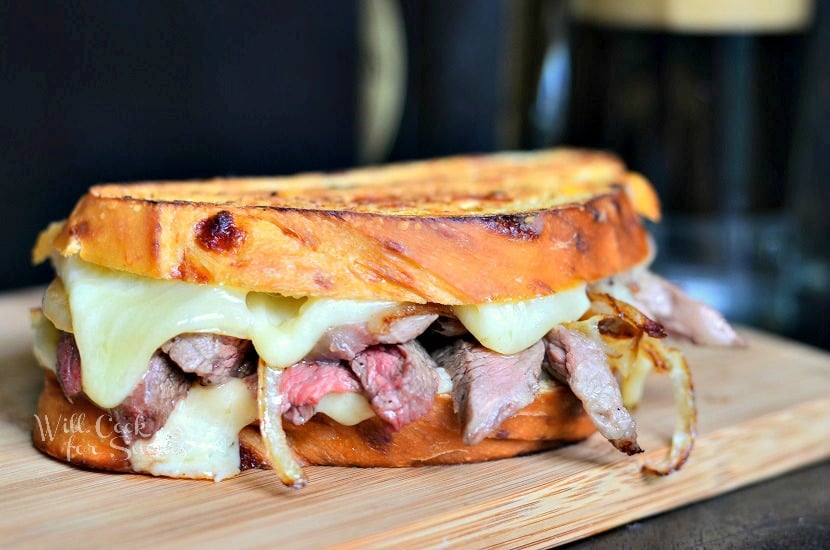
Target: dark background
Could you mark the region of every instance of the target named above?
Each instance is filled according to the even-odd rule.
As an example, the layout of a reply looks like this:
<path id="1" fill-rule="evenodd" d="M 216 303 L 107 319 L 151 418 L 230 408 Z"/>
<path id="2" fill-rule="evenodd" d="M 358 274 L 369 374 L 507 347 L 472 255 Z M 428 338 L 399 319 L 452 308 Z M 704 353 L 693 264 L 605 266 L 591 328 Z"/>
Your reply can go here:
<path id="1" fill-rule="evenodd" d="M 741 33 L 723 38 L 649 31 L 618 32 L 568 19 L 566 2 L 554 0 L 445 1 L 392 1 L 402 21 L 406 78 L 400 122 L 379 161 L 568 144 L 611 149 L 653 180 L 664 201 L 667 222 L 657 231 L 664 271 L 672 272 L 672 258 L 698 254 L 718 270 L 736 262 L 732 248 L 706 245 L 723 240 L 719 224 L 731 215 L 751 217 L 750 232 L 765 231 L 768 218 L 785 230 L 737 244 L 740 251 L 763 248 L 741 264 L 770 283 L 757 291 L 737 279 L 711 298 L 734 319 L 830 347 L 828 240 L 830 199 L 830 65 L 830 8 L 820 1 L 813 23 L 801 31 L 772 37 Z M 37 234 L 49 221 L 64 218 L 87 187 L 98 182 L 286 173 L 345 168 L 368 160 L 360 155 L 362 69 L 369 62 L 361 49 L 361 3 L 318 0 L 300 3 L 140 2 L 85 1 L 71 4 L 0 0 L 0 216 L 6 228 L 0 249 L 0 290 L 45 283 L 52 274 L 47 266 L 31 267 L 28 253 Z M 715 237 L 699 236 L 713 228 L 687 216 L 703 212 L 715 218 Z M 740 288 L 750 288 L 749 304 L 770 302 L 768 307 L 747 309 L 747 297 L 739 304 Z M 696 239 L 698 250 L 684 240 L 689 234 Z M 760 301 L 753 293 L 771 293 Z"/>
<path id="2" fill-rule="evenodd" d="M 326 1 L 294 3 L 246 2 L 128 2 L 92 1 L 70 5 L 0 1 L 0 151 L 0 215 L 9 228 L 1 250 L 0 289 L 46 282 L 51 275 L 48 266 L 31 267 L 28 253 L 37 234 L 49 221 L 64 218 L 87 187 L 97 182 L 210 177 L 220 175 L 286 174 L 304 170 L 330 170 L 358 164 L 358 3 Z M 498 106 L 498 57 L 503 55 L 503 2 L 491 2 L 472 10 L 474 2 L 459 2 L 445 8 L 438 2 L 405 2 L 401 10 L 405 19 L 408 65 L 406 107 L 390 159 L 418 158 L 464 151 L 490 151 L 499 148 L 492 129 Z"/>
<path id="3" fill-rule="evenodd" d="M 196 2 L 162 3 L 96 1 L 72 3 L 3 2 L 0 8 L 0 182 L 3 198 L 0 214 L 12 231 L 4 234 L 0 288 L 46 282 L 49 268 L 32 269 L 28 251 L 37 233 L 49 220 L 64 218 L 87 187 L 97 182 L 277 173 L 342 167 L 355 162 L 356 48 L 356 8 L 352 2 L 305 2 L 301 4 Z"/>

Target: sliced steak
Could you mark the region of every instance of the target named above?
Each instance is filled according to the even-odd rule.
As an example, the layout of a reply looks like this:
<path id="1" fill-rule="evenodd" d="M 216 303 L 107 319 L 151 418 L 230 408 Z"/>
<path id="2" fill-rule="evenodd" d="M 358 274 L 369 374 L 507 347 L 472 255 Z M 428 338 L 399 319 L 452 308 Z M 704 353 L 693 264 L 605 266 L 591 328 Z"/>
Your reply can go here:
<path id="1" fill-rule="evenodd" d="M 676 286 L 648 270 L 636 270 L 629 273 L 613 277 L 595 284 L 600 291 L 608 292 L 623 300 L 630 300 L 635 307 L 661 324 L 671 333 L 689 338 L 695 343 L 703 345 L 742 346 L 746 343 L 718 311 L 704 303 L 693 299 Z M 630 298 L 618 295 L 620 286 L 624 286 L 630 294 Z"/>
<path id="2" fill-rule="evenodd" d="M 399 317 L 380 318 L 364 323 L 356 323 L 330 328 L 317 343 L 312 351 L 306 356 L 306 360 L 315 360 L 332 361 L 341 360 L 350 361 L 357 355 L 370 346 L 378 344 L 399 344 L 413 340 L 420 335 L 438 318 L 438 314 L 418 314 Z"/>
<path id="3" fill-rule="evenodd" d="M 316 406 L 324 396 L 330 393 L 361 392 L 360 383 L 351 371 L 337 363 L 315 362 L 302 362 L 285 369 L 281 379 L 280 390 L 285 398 L 283 416 L 296 425 L 301 425 L 308 421 L 315 413 Z"/>
<path id="4" fill-rule="evenodd" d="M 469 341 L 459 340 L 452 345 L 437 351 L 434 355 L 436 362 L 450 373 L 453 383 L 453 399 L 455 412 L 459 415 L 464 428 L 463 443 L 473 445 L 480 442 L 496 430 L 500 425 L 534 400 L 539 388 L 539 381 L 544 353 L 544 347 L 540 341 L 518 354 L 502 355 Z"/>
<path id="5" fill-rule="evenodd" d="M 190 386 L 190 382 L 177 366 L 164 354 L 158 351 L 151 357 L 146 373 L 131 395 L 111 411 L 125 443 L 129 445 L 137 439 L 147 439 L 153 436 L 165 423 L 178 402 L 185 397 Z"/>
<path id="6" fill-rule="evenodd" d="M 609 440 L 620 451 L 631 454 L 643 452 L 637 443 L 636 424 L 623 403 L 618 383 L 608 364 L 606 354 L 598 344 L 582 333 L 557 326 L 545 336 L 547 360 L 545 366 L 552 375 L 566 381 L 587 412 L 601 434 Z"/>
<path id="7" fill-rule="evenodd" d="M 413 340 L 404 344 L 371 346 L 356 356 L 351 362 L 351 368 L 358 377 L 375 413 L 396 431 L 420 418 L 431 410 L 440 380 L 433 360 L 420 344 Z"/>
<path id="8" fill-rule="evenodd" d="M 58 343 L 57 350 L 56 376 L 60 386 L 67 400 L 72 404 L 74 396 L 75 397 L 82 393 L 81 361 L 79 351 L 73 334 L 68 332 L 61 332 Z"/>
<path id="9" fill-rule="evenodd" d="M 177 336 L 162 344 L 161 349 L 185 372 L 197 374 L 203 384 L 220 384 L 231 378 L 243 378 L 256 372 L 256 356 L 251 341 L 223 335 L 202 333 L 188 333 Z"/>
<path id="10" fill-rule="evenodd" d="M 370 345 L 377 343 L 365 323 L 355 323 L 331 328 L 326 331 L 305 359 L 311 361 L 329 361 L 350 360 Z"/>

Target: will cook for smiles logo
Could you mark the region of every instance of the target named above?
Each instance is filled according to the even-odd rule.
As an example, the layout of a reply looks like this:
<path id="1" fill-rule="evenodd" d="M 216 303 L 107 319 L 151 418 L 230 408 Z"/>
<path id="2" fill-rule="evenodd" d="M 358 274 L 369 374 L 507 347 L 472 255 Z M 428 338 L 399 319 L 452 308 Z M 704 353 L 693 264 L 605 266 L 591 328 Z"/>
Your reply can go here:
<path id="1" fill-rule="evenodd" d="M 145 432 L 145 423 L 141 417 L 130 423 L 119 423 L 109 414 L 99 414 L 92 423 L 85 413 L 74 413 L 69 416 L 63 415 L 34 414 L 35 424 L 35 436 L 45 442 L 53 443 L 61 439 L 65 448 L 67 461 L 72 461 L 73 457 L 86 457 L 107 454 L 128 462 L 131 457 L 131 450 L 124 442 L 124 435 L 127 439 L 146 438 L 151 435 Z"/>

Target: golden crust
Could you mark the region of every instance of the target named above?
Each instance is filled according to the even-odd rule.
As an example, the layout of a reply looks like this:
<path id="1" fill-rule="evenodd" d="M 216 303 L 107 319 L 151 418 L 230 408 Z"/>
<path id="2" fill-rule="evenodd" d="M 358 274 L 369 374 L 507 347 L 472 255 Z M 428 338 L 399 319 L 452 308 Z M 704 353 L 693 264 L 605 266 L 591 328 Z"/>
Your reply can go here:
<path id="1" fill-rule="evenodd" d="M 461 428 L 448 395 L 439 395 L 431 412 L 421 419 L 391 434 L 379 419 L 373 418 L 354 426 L 342 426 L 318 414 L 302 427 L 283 422 L 289 443 L 300 461 L 306 464 L 366 467 L 395 467 L 476 462 L 511 457 L 556 447 L 566 443 L 579 441 L 591 435 L 596 429 L 576 398 L 565 386 L 554 386 L 548 390 L 540 392 L 535 401 L 512 418 L 504 422 L 497 433 L 475 446 L 465 446 L 461 440 Z M 39 400 L 33 436 L 35 446 L 46 454 L 73 464 L 97 469 L 123 472 L 131 470 L 126 449 L 107 414 L 83 397 L 78 397 L 71 405 L 65 398 L 53 373 L 46 372 L 44 390 Z M 240 432 L 240 451 L 242 468 L 268 468 L 262 440 L 256 427 L 251 425 Z M 71 429 L 51 435 L 38 427 L 48 418 L 54 424 L 58 418 L 71 419 Z"/>
<path id="2" fill-rule="evenodd" d="M 283 178 L 259 178 L 96 186 L 83 197 L 52 243 L 61 255 L 75 254 L 92 263 L 149 277 L 215 284 L 288 295 L 459 304 L 528 299 L 566 288 L 578 281 L 595 280 L 629 268 L 648 257 L 647 237 L 637 214 L 659 217 L 659 206 L 651 186 L 639 175 L 629 173 L 617 158 L 604 153 L 569 150 L 463 157 L 361 169 L 331 175 L 309 174 Z M 42 257 L 44 245 L 40 243 L 37 254 Z"/>

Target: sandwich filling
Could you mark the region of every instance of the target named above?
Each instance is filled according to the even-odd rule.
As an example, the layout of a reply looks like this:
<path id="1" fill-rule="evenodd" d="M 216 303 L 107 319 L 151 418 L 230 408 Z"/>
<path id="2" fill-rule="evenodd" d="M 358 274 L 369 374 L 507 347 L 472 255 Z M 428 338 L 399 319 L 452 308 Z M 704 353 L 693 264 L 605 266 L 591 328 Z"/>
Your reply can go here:
<path id="1" fill-rule="evenodd" d="M 645 377 L 654 368 L 672 373 L 680 415 L 672 449 L 664 464 L 646 467 L 659 474 L 680 467 L 691 448 L 695 416 L 688 370 L 680 353 L 662 345 L 663 327 L 640 311 L 645 311 L 676 331 L 704 343 L 735 344 L 739 338 L 715 311 L 691 299 L 644 268 L 533 300 L 501 304 L 445 306 L 290 297 L 180 282 L 153 280 L 88 264 L 76 257 L 55 258 L 58 277 L 45 293 L 42 316 L 36 317 L 36 358 L 55 373 L 68 400 L 82 394 L 114 417 L 128 447 L 132 470 L 159 475 L 220 479 L 239 473 L 238 431 L 258 419 L 271 464 L 289 485 L 302 485 L 305 478 L 291 456 L 279 423 L 284 419 L 300 426 L 318 413 L 350 426 L 376 415 L 394 432 L 417 420 L 430 410 L 436 393 L 450 393 L 463 427 L 463 443 L 473 445 L 492 435 L 502 423 L 534 400 L 547 384 L 566 383 L 574 392 L 599 430 L 619 450 L 631 454 L 641 451 L 636 439 L 636 426 L 628 410 L 639 402 Z"/>

